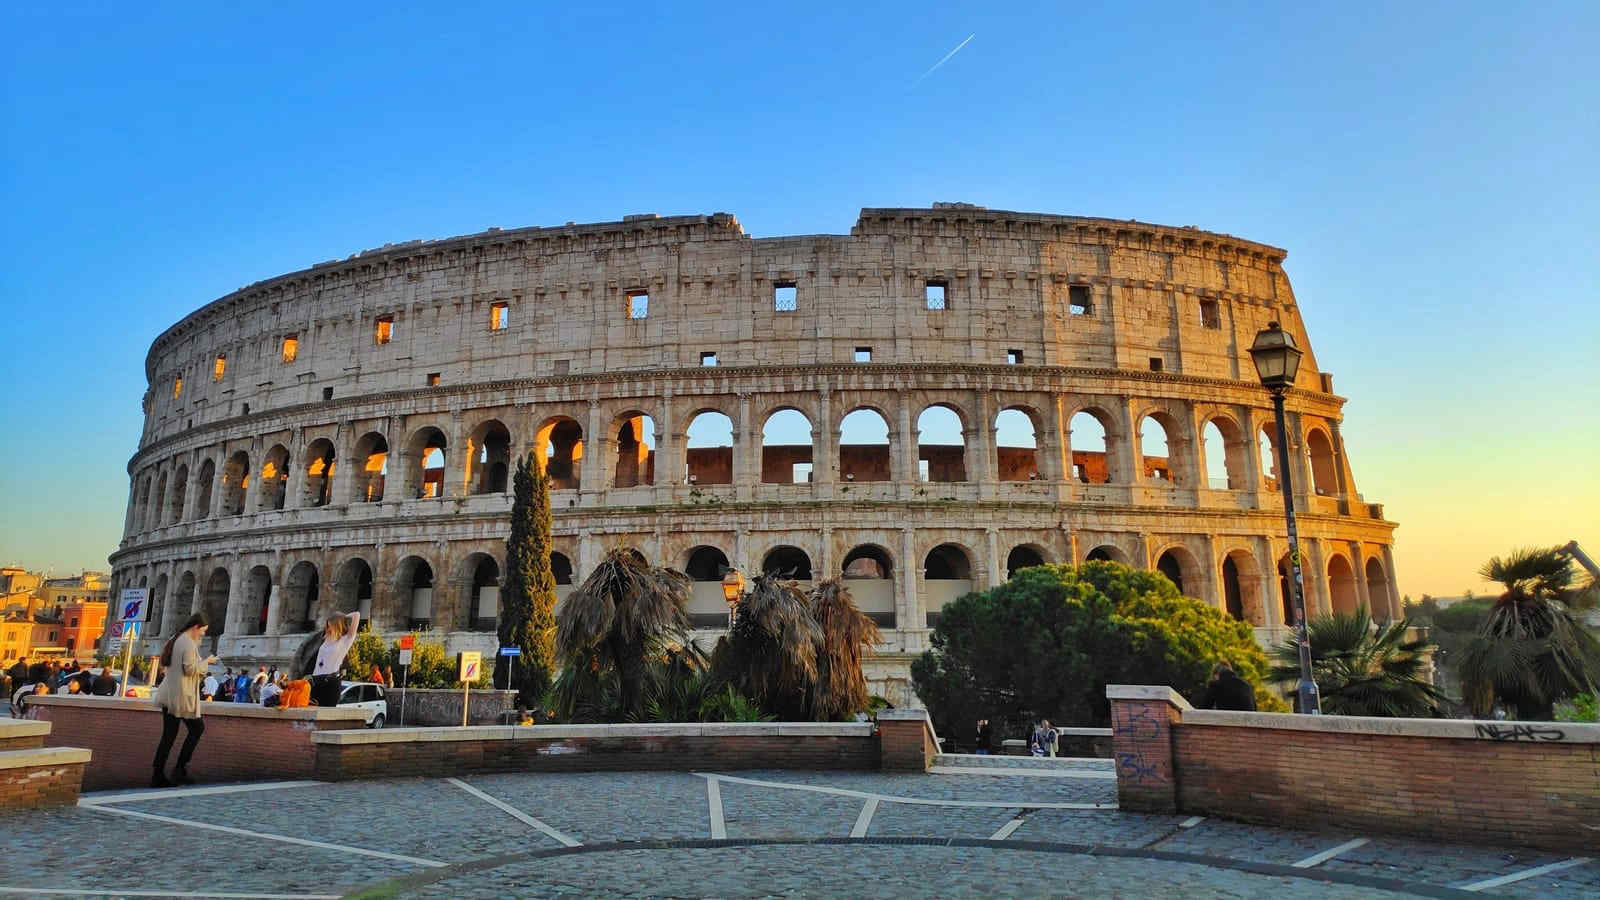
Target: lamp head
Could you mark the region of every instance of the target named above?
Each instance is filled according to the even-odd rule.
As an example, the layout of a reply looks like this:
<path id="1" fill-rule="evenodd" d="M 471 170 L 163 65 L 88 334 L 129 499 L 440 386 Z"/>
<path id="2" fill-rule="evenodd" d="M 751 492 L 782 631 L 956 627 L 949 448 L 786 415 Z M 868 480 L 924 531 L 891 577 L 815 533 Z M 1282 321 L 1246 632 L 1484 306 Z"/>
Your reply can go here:
<path id="1" fill-rule="evenodd" d="M 745 580 L 742 574 L 736 569 L 729 569 L 721 581 L 725 601 L 731 608 L 738 604 L 742 595 L 745 584 Z"/>
<path id="2" fill-rule="evenodd" d="M 1282 329 L 1279 322 L 1269 322 L 1268 328 L 1258 332 L 1249 351 L 1261 382 L 1270 392 L 1281 393 L 1293 385 L 1303 353 L 1297 346 L 1292 335 Z"/>

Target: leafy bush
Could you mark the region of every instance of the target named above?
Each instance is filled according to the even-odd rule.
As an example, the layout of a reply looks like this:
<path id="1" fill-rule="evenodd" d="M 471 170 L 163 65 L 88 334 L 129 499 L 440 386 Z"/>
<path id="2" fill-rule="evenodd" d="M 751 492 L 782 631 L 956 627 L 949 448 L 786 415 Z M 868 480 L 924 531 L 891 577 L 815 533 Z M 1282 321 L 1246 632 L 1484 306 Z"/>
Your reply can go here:
<path id="1" fill-rule="evenodd" d="M 1555 717 L 1556 721 L 1577 722 L 1600 722 L 1600 705 L 1597 701 L 1597 695 L 1585 693 L 1577 695 L 1555 705 Z"/>
<path id="2" fill-rule="evenodd" d="M 353 680 L 367 680 L 374 667 L 392 670 L 397 682 L 403 680 L 407 687 L 423 689 L 431 688 L 444 689 L 458 688 L 456 656 L 447 654 L 443 643 L 424 640 L 420 634 L 413 632 L 414 646 L 409 672 L 404 672 L 399 664 L 399 639 L 387 644 L 373 631 L 367 630 L 360 633 L 347 655 L 344 670 L 347 677 Z M 492 661 L 486 659 L 478 679 L 471 684 L 474 689 L 489 689 L 492 685 Z"/>

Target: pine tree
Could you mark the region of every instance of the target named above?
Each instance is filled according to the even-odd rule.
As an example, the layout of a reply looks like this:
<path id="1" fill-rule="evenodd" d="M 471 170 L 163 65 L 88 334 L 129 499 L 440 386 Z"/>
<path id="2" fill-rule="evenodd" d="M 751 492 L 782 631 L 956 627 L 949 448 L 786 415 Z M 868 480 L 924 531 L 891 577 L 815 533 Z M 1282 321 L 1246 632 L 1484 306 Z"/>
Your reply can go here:
<path id="1" fill-rule="evenodd" d="M 554 629 L 555 581 L 549 564 L 552 525 L 547 478 L 530 455 L 518 461 L 514 481 L 514 501 L 511 513 L 511 532 L 507 541 L 506 570 L 499 627 L 499 642 L 501 647 L 518 646 L 523 652 L 514 665 L 516 683 L 509 686 L 519 691 L 521 700 L 530 707 L 543 695 L 554 675 Z M 512 667 L 510 657 L 497 656 L 495 664 L 495 684 L 506 684 Z"/>

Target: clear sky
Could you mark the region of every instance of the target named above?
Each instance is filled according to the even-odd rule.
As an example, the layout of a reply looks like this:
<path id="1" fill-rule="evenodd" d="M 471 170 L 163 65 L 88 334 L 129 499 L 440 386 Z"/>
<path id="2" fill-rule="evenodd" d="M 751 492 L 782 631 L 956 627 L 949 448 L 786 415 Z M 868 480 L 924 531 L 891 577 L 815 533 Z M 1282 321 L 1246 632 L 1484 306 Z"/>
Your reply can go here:
<path id="1" fill-rule="evenodd" d="M 8 3 L 0 14 L 3 115 L 0 296 L 12 335 L 0 412 L 11 441 L 0 475 L 0 561 L 62 571 L 101 567 L 120 539 L 149 341 L 184 314 L 241 285 L 388 242 L 518 226 L 616 220 L 626 213 L 734 213 L 753 236 L 847 232 L 861 206 L 923 206 L 938 201 L 1199 226 L 1281 246 L 1319 358 L 1349 402 L 1344 432 L 1360 492 L 1400 523 L 1395 554 L 1404 593 L 1479 591 L 1477 564 L 1516 545 L 1579 541 L 1600 556 L 1600 353 L 1600 76 L 1600 3 L 1290 4 L 810 4 L 734 7 L 427 4 L 422 11 L 326 3 L 237 12 L 212 4 Z"/>

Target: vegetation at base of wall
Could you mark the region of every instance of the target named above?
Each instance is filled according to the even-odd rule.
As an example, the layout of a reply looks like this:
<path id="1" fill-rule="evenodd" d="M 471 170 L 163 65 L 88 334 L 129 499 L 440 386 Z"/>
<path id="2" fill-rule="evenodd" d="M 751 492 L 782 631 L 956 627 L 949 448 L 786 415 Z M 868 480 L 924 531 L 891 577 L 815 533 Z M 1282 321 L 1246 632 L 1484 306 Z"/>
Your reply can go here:
<path id="1" fill-rule="evenodd" d="M 1556 721 L 1587 723 L 1600 723 L 1600 705 L 1595 694 L 1584 693 L 1557 703 L 1554 709 L 1554 717 Z"/>
<path id="2" fill-rule="evenodd" d="M 498 635 L 500 647 L 521 647 L 521 656 L 513 663 L 509 657 L 497 655 L 494 662 L 494 683 L 516 689 L 522 702 L 531 707 L 549 689 L 555 666 L 554 631 L 555 581 L 550 565 L 552 527 L 547 476 L 540 470 L 533 454 L 519 460 L 514 478 L 514 500 L 511 512 L 511 528 L 507 543 L 507 570 L 502 593 Z"/>
<path id="3" fill-rule="evenodd" d="M 978 718 L 990 719 L 996 740 L 1026 736 L 1034 719 L 1044 717 L 1064 726 L 1105 726 L 1109 720 L 1106 684 L 1121 683 L 1170 685 L 1193 702 L 1202 697 L 1214 663 L 1226 659 L 1240 676 L 1256 687 L 1258 709 L 1281 712 L 1288 707 L 1261 686 L 1268 664 L 1249 627 L 1200 600 L 1183 596 L 1165 575 L 1098 560 L 1081 566 L 1051 565 L 1021 569 L 1006 583 L 987 591 L 970 593 L 945 606 L 931 637 L 931 648 L 912 663 L 914 688 L 928 706 L 937 730 L 969 744 Z"/>
<path id="4" fill-rule="evenodd" d="M 1425 639 L 1413 639 L 1407 636 L 1413 625 L 1407 620 L 1375 625 L 1365 607 L 1352 614 L 1337 612 L 1312 618 L 1308 623 L 1313 678 L 1317 685 L 1322 713 L 1332 715 L 1395 717 L 1439 717 L 1448 698 L 1424 676 L 1431 644 Z M 1272 648 L 1270 678 L 1282 681 L 1298 681 L 1300 674 L 1298 643 L 1291 638 Z"/>
<path id="5" fill-rule="evenodd" d="M 457 657 L 447 653 L 442 643 L 426 640 L 423 633 L 412 633 L 414 644 L 411 666 L 399 666 L 399 639 L 387 644 L 380 636 L 368 629 L 358 635 L 347 656 L 343 672 L 347 680 L 368 681 L 375 666 L 394 676 L 394 687 L 403 682 L 407 687 L 420 688 L 460 689 L 462 685 L 458 679 Z M 471 685 L 475 689 L 488 689 L 492 687 L 491 673 L 488 666 L 480 668 L 480 677 Z"/>

